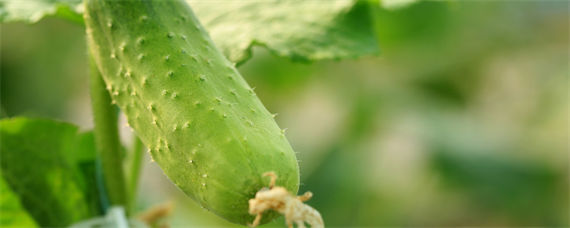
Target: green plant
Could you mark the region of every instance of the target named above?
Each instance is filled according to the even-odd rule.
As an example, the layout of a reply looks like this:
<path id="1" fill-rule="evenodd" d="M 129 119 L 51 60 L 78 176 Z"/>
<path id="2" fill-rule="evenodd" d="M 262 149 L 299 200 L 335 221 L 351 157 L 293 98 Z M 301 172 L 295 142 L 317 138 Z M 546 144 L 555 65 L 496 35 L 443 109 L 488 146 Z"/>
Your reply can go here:
<path id="1" fill-rule="evenodd" d="M 123 1 L 86 0 L 83 19 L 80 15 L 82 4 L 79 0 L 39 1 L 27 5 L 15 0 L 3 2 L 0 17 L 3 22 L 16 21 L 36 22 L 46 15 L 53 15 L 86 25 L 91 64 L 91 94 L 95 126 L 93 139 L 90 132 L 77 135 L 77 128 L 70 125 L 51 121 L 19 118 L 1 120 L 0 133 L 3 139 L 2 148 L 2 176 L 36 223 L 41 226 L 63 226 L 104 214 L 110 204 L 132 209 L 140 170 L 141 150 L 139 141 L 135 140 L 136 149 L 131 152 L 131 176 L 125 176 L 122 166 L 125 162 L 123 151 L 118 135 L 116 103 L 153 157 L 172 181 L 189 196 L 211 211 L 232 222 L 246 225 L 252 221 L 253 216 L 248 213 L 248 200 L 269 183 L 261 174 L 272 170 L 279 176 L 277 184 L 296 194 L 299 183 L 299 172 L 295 155 L 284 134 L 235 67 L 249 58 L 252 45 L 266 46 L 274 54 L 302 61 L 344 58 L 376 53 L 377 47 L 368 13 L 368 8 L 380 6 L 377 1 L 338 1 L 326 5 L 316 1 L 290 2 L 237 1 L 213 8 L 203 2 L 189 0 L 189 4 L 197 9 L 197 19 L 186 3 L 178 0 L 161 1 L 157 0 Z M 45 168 L 37 178 L 24 183 L 19 178 L 25 168 L 13 165 L 29 166 L 40 162 Z M 67 201 L 50 185 L 54 178 L 61 179 L 77 199 Z M 46 204 L 34 201 L 27 189 L 47 190 L 46 199 L 55 199 Z M 57 156 L 37 156 L 44 150 L 36 145 L 49 145 Z M 60 158 L 65 162 L 63 171 L 57 168 L 59 164 L 42 162 Z M 27 154 L 33 162 L 25 165 L 18 154 Z M 264 215 L 262 223 L 272 220 L 277 214 Z M 56 210 L 42 209 L 39 204 L 60 209 Z M 35 139 L 25 148 L 20 142 Z M 203 20 L 205 27 L 201 26 L 198 19 Z M 77 147 L 83 150 L 69 150 Z M 84 150 L 90 153 L 76 153 Z M 230 31 L 227 27 L 238 28 Z M 7 221 L 8 225 L 18 225 Z"/>

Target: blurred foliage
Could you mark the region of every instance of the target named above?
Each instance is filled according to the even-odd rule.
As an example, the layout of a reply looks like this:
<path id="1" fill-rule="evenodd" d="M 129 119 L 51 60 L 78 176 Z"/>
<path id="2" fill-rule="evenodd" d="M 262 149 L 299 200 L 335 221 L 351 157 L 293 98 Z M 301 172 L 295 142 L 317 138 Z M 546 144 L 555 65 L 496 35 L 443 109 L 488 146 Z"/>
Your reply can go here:
<path id="1" fill-rule="evenodd" d="M 276 118 L 282 128 L 288 128 L 287 136 L 299 154 L 302 181 L 301 192 L 312 190 L 314 197 L 307 203 L 320 210 L 328 226 L 568 226 L 569 205 L 568 144 L 569 9 L 567 2 L 547 1 L 454 1 L 446 2 L 421 1 L 415 4 L 395 9 L 376 8 L 371 13 L 374 29 L 382 52 L 379 56 L 343 61 L 325 61 L 309 64 L 290 62 L 287 58 L 274 57 L 262 48 L 253 48 L 254 57 L 239 69 L 271 112 L 280 113 Z M 54 20 L 47 20 L 36 25 L 12 24 L 2 26 L 0 92 L 3 116 L 28 115 L 64 119 L 89 128 L 88 98 L 86 89 L 87 75 L 83 30 L 78 26 Z M 171 184 L 155 164 L 145 165 L 138 210 L 169 199 L 177 203 L 170 221 L 173 226 L 232 226 L 200 208 Z M 266 226 L 283 227 L 282 219 Z"/>
<path id="2" fill-rule="evenodd" d="M 84 28 L 64 21 L 49 18 L 31 26 L 18 23 L 0 24 L 1 51 L 0 56 L 0 102 L 3 115 L 14 116 L 23 115 L 27 116 L 53 118 L 63 120 L 72 119 L 74 123 L 80 121 L 71 116 L 80 114 L 89 115 L 88 79 L 87 75 L 88 71 L 87 56 L 84 34 Z M 84 110 L 73 110 L 75 105 L 82 105 Z"/>
<path id="3" fill-rule="evenodd" d="M 93 135 L 89 133 L 78 134 L 78 130 L 75 126 L 48 120 L 17 118 L 0 120 L 0 135 L 2 139 L 0 160 L 2 177 L 14 192 L 19 196 L 23 206 L 39 225 L 52 227 L 57 226 L 64 226 L 98 215 L 102 212 L 95 177 L 95 153 L 93 140 Z M 34 191 L 30 189 L 37 189 L 42 191 Z"/>

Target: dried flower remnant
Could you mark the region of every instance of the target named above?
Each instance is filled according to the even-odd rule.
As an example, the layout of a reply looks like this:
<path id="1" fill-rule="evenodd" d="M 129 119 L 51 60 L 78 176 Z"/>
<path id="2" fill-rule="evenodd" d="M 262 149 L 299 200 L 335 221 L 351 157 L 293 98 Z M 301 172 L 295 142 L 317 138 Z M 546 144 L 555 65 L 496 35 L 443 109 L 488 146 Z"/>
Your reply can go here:
<path id="1" fill-rule="evenodd" d="M 306 223 L 310 225 L 313 228 L 320 228 L 324 227 L 324 223 L 319 212 L 313 208 L 303 203 L 312 197 L 312 192 L 307 192 L 300 196 L 293 195 L 284 188 L 279 186 L 275 186 L 275 182 L 277 178 L 276 174 L 273 172 L 267 172 L 262 175 L 271 177 L 269 188 L 264 188 L 256 193 L 255 198 L 249 200 L 249 213 L 256 216 L 251 226 L 256 227 L 260 222 L 262 217 L 262 213 L 271 209 L 285 215 L 286 223 L 289 228 L 293 228 L 293 221 L 300 228 L 304 228 Z"/>

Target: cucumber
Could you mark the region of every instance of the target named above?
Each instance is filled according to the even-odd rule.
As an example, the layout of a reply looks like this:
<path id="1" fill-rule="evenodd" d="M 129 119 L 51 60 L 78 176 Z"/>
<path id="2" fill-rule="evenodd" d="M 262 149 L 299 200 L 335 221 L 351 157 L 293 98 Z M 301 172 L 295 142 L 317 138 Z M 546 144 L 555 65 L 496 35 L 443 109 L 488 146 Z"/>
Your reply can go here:
<path id="1" fill-rule="evenodd" d="M 277 184 L 296 195 L 299 184 L 299 171 L 295 154 L 280 128 L 232 63 L 227 60 L 216 47 L 187 4 L 180 0 L 87 0 L 84 14 L 89 47 L 113 100 L 127 116 L 128 122 L 143 142 L 150 150 L 151 155 L 171 181 L 187 195 L 207 209 L 231 222 L 245 225 L 254 219 L 248 212 L 248 200 L 255 197 L 256 192 L 268 184 L 268 180 L 262 177 L 263 173 L 273 171 L 280 177 Z M 278 215 L 274 213 L 264 216 L 262 223 L 270 221 Z"/>

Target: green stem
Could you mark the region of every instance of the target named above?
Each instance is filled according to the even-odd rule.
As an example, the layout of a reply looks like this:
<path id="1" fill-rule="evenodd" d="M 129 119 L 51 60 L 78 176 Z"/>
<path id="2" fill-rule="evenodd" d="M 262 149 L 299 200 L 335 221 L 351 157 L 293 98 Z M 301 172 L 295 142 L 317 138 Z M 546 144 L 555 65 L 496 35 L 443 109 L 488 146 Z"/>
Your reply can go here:
<path id="1" fill-rule="evenodd" d="M 112 103 L 111 97 L 106 89 L 105 84 L 92 57 L 90 57 L 91 82 L 90 83 L 92 107 L 94 118 L 94 132 L 98 154 L 101 159 L 102 169 L 104 179 L 105 189 L 111 205 L 122 206 L 126 207 L 128 199 L 126 195 L 125 184 L 125 179 L 122 167 L 123 159 L 118 131 L 118 120 L 116 107 Z"/>
<path id="2" fill-rule="evenodd" d="M 144 153 L 143 150 L 144 147 L 141 141 L 137 135 L 133 135 L 133 145 L 131 153 L 130 153 L 132 157 L 131 162 L 129 182 L 129 200 L 130 204 L 129 209 L 132 213 L 133 212 L 136 199 L 138 184 L 139 182 L 140 172 L 142 165 L 142 161 Z"/>

